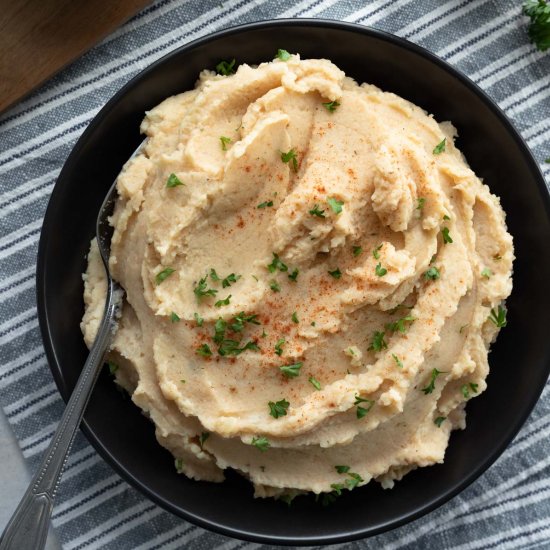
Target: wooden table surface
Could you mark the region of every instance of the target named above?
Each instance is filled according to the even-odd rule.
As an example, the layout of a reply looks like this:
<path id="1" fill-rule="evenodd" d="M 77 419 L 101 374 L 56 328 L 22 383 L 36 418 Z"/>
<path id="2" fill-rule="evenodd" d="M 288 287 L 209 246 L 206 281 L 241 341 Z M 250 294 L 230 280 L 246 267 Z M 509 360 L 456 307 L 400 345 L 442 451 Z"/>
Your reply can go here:
<path id="1" fill-rule="evenodd" d="M 0 0 L 0 113 L 5 110 L 113 31 L 152 0 Z"/>

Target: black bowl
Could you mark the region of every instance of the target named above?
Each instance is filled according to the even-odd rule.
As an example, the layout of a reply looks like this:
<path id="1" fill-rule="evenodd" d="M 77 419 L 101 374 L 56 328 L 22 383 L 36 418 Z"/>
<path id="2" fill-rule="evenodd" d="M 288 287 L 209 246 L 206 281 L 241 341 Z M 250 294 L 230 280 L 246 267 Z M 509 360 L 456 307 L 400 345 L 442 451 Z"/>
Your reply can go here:
<path id="1" fill-rule="evenodd" d="M 145 111 L 171 95 L 193 88 L 199 70 L 214 66 L 222 58 L 253 64 L 272 59 L 279 47 L 305 56 L 330 58 L 349 75 L 400 95 L 434 114 L 437 120 L 452 120 L 459 132 L 458 145 L 475 171 L 502 200 L 516 248 L 514 290 L 508 302 L 509 321 L 490 354 L 491 371 L 486 392 L 468 404 L 468 429 L 452 435 L 444 464 L 418 470 L 398 482 L 392 491 L 384 491 L 375 483 L 346 494 L 329 508 L 321 508 L 310 496 L 297 499 L 290 510 L 279 501 L 253 499 L 250 484 L 234 474 L 223 484 L 195 482 L 176 474 L 170 454 L 156 443 L 152 425 L 131 402 L 123 399 L 108 376 L 100 377 L 85 415 L 82 429 L 93 446 L 126 480 L 164 508 L 198 525 L 238 538 L 278 544 L 319 544 L 353 540 L 388 530 L 427 513 L 457 494 L 488 468 L 505 449 L 525 421 L 538 398 L 549 373 L 550 343 L 546 329 L 550 295 L 545 289 L 550 277 L 550 257 L 547 252 L 550 239 L 550 205 L 545 183 L 527 147 L 505 116 L 478 87 L 451 67 L 424 49 L 391 35 L 356 25 L 320 20 L 280 20 L 250 24 L 216 33 L 175 50 L 138 75 L 107 103 L 77 142 L 59 177 L 48 206 L 40 241 L 37 274 L 38 307 L 41 331 L 53 375 L 63 398 L 67 401 L 87 354 L 78 325 L 83 311 L 81 277 L 98 210 L 106 192 L 122 166 L 140 142 L 139 127 Z"/>

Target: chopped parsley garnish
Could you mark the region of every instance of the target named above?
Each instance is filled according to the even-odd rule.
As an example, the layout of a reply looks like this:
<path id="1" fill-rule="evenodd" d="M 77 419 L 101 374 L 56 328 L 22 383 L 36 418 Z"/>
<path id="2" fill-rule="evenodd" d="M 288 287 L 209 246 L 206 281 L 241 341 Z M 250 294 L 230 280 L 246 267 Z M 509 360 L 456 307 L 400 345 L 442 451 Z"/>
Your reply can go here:
<path id="1" fill-rule="evenodd" d="M 540 51 L 544 51 L 550 48 L 550 5 L 544 0 L 526 0 L 523 5 L 523 13 L 531 18 L 528 28 L 528 33 L 530 40 Z"/>
<path id="2" fill-rule="evenodd" d="M 236 356 L 247 350 L 261 351 L 256 342 L 250 341 L 240 348 L 239 345 L 241 342 L 229 339 L 224 339 L 220 344 L 218 349 L 218 353 L 223 356 L 232 355 Z"/>
<path id="3" fill-rule="evenodd" d="M 171 268 L 172 267 L 168 267 L 159 272 L 155 277 L 155 281 L 157 285 L 161 284 L 164 281 L 175 272 L 175 269 Z"/>
<path id="4" fill-rule="evenodd" d="M 195 312 L 194 314 L 194 318 L 196 322 L 196 325 L 200 327 L 203 325 L 203 319 L 199 314 Z"/>
<path id="5" fill-rule="evenodd" d="M 288 273 L 288 278 L 294 282 L 297 282 L 297 278 L 299 274 L 299 270 L 300 269 L 296 268 L 289 274 Z"/>
<path id="6" fill-rule="evenodd" d="M 445 138 L 434 147 L 433 152 L 434 155 L 438 155 L 445 151 L 446 145 L 446 138 Z"/>
<path id="7" fill-rule="evenodd" d="M 171 312 L 170 318 L 172 323 L 175 323 L 180 321 L 180 317 L 174 312 Z"/>
<path id="8" fill-rule="evenodd" d="M 212 356 L 212 352 L 208 344 L 203 344 L 196 350 L 197 354 L 206 357 Z"/>
<path id="9" fill-rule="evenodd" d="M 478 391 L 478 384 L 474 383 L 469 383 L 470 389 L 475 393 L 479 392 Z"/>
<path id="10" fill-rule="evenodd" d="M 235 73 L 235 68 L 234 70 L 235 63 L 235 59 L 233 59 L 229 62 L 225 61 L 221 61 L 216 65 L 216 69 L 217 73 L 224 76 L 228 76 Z"/>
<path id="11" fill-rule="evenodd" d="M 491 271 L 489 268 L 484 268 L 481 273 L 481 276 L 488 279 L 492 276 L 492 272 Z"/>
<path id="12" fill-rule="evenodd" d="M 299 323 L 299 319 L 298 318 L 296 310 L 294 313 L 293 311 L 291 318 L 294 323 Z"/>
<path id="13" fill-rule="evenodd" d="M 221 147 L 223 151 L 226 151 L 227 149 L 227 145 L 232 142 L 231 138 L 223 136 L 220 136 Z"/>
<path id="14" fill-rule="evenodd" d="M 319 205 L 317 204 L 315 204 L 313 208 L 310 211 L 309 209 L 309 214 L 313 216 L 316 216 L 321 218 L 325 218 L 324 210 L 319 209 Z"/>
<path id="15" fill-rule="evenodd" d="M 284 399 L 276 402 L 271 402 L 273 401 L 268 402 L 268 406 L 270 410 L 270 415 L 276 419 L 283 416 L 287 415 L 287 411 L 289 406 L 289 402 Z"/>
<path id="16" fill-rule="evenodd" d="M 282 272 L 287 272 L 288 270 L 288 266 L 281 261 L 279 257 L 276 253 L 273 253 L 273 259 L 271 263 L 272 264 L 267 265 L 267 268 L 271 274 L 278 270 Z"/>
<path id="17" fill-rule="evenodd" d="M 109 372 L 112 376 L 119 368 L 119 367 L 115 362 L 109 361 L 108 360 L 107 364 L 109 371 Z"/>
<path id="18" fill-rule="evenodd" d="M 394 332 L 398 331 L 404 335 L 407 331 L 407 326 L 404 324 L 407 322 L 413 323 L 416 319 L 416 318 L 410 315 L 405 316 L 396 321 L 386 324 L 385 328 Z"/>
<path id="19" fill-rule="evenodd" d="M 434 424 L 438 427 L 441 427 L 441 425 L 446 419 L 446 417 L 440 416 L 434 420 Z"/>
<path id="20" fill-rule="evenodd" d="M 185 184 L 173 173 L 171 173 L 168 178 L 166 183 L 166 187 L 169 188 L 173 188 L 179 186 L 184 186 Z"/>
<path id="21" fill-rule="evenodd" d="M 340 106 L 340 103 L 337 101 L 333 101 L 329 102 L 322 103 L 322 105 L 331 113 L 333 113 L 336 109 L 336 108 Z"/>
<path id="22" fill-rule="evenodd" d="M 363 250 L 361 246 L 353 246 L 352 249 L 353 256 L 355 257 L 359 256 L 362 252 Z"/>
<path id="23" fill-rule="evenodd" d="M 449 221 L 451 219 L 446 213 L 443 217 L 444 222 L 445 221 Z"/>
<path id="24" fill-rule="evenodd" d="M 373 351 L 378 352 L 383 349 L 387 349 L 387 344 L 384 339 L 385 335 L 385 332 L 376 331 L 373 336 L 373 340 L 367 350 L 375 350 Z"/>
<path id="25" fill-rule="evenodd" d="M 272 207 L 274 203 L 273 202 L 272 200 L 271 200 L 260 203 L 257 207 L 258 209 L 262 209 L 268 207 Z"/>
<path id="26" fill-rule="evenodd" d="M 348 473 L 350 469 L 350 466 L 342 465 L 336 465 L 335 468 L 336 472 L 340 474 Z"/>
<path id="27" fill-rule="evenodd" d="M 225 320 L 219 317 L 214 326 L 215 333 L 213 339 L 216 344 L 221 344 L 225 337 L 225 333 L 227 324 Z"/>
<path id="28" fill-rule="evenodd" d="M 290 378 L 294 378 L 298 376 L 303 365 L 303 363 L 301 362 L 296 362 L 298 363 L 286 365 L 279 367 L 280 371 L 287 377 Z"/>
<path id="29" fill-rule="evenodd" d="M 336 214 L 340 214 L 343 210 L 342 207 L 344 204 L 344 202 L 337 199 L 333 197 L 328 197 L 327 202 L 332 211 Z"/>
<path id="30" fill-rule="evenodd" d="M 387 273 L 387 269 L 381 266 L 381 265 L 380 261 L 375 267 L 375 274 L 380 277 L 385 276 Z"/>
<path id="31" fill-rule="evenodd" d="M 207 277 L 205 276 L 204 278 L 200 279 L 194 289 L 194 292 L 197 298 L 199 299 L 205 296 L 214 296 L 217 294 L 217 290 L 213 289 L 207 289 Z"/>
<path id="32" fill-rule="evenodd" d="M 507 323 L 506 316 L 507 311 L 499 305 L 497 311 L 493 308 L 490 313 L 489 320 L 494 323 L 497 328 L 501 328 L 506 327 Z"/>
<path id="33" fill-rule="evenodd" d="M 214 281 L 220 281 L 220 278 L 215 270 L 216 269 L 211 268 L 210 273 L 210 278 Z"/>
<path id="34" fill-rule="evenodd" d="M 276 56 L 279 60 L 283 61 L 287 61 L 290 59 L 291 55 L 289 52 L 283 49 L 278 49 L 277 55 Z"/>
<path id="35" fill-rule="evenodd" d="M 392 353 L 392 357 L 396 363 L 399 368 L 403 368 L 403 364 L 402 362 L 397 355 L 393 354 Z"/>
<path id="36" fill-rule="evenodd" d="M 426 202 L 426 199 L 422 197 L 418 198 L 417 199 L 417 205 L 416 209 L 418 210 L 422 210 Z"/>
<path id="37" fill-rule="evenodd" d="M 244 329 L 245 323 L 251 323 L 256 325 L 260 325 L 260 323 L 257 319 L 257 314 L 247 315 L 243 311 L 234 317 L 230 326 L 231 329 L 236 332 L 240 332 Z"/>
<path id="38" fill-rule="evenodd" d="M 238 279 L 242 278 L 240 277 L 242 276 L 234 273 L 232 273 L 222 280 L 222 287 L 225 288 L 229 287 L 232 283 L 235 283 Z"/>
<path id="39" fill-rule="evenodd" d="M 208 438 L 209 438 L 210 434 L 209 432 L 202 432 L 199 438 L 199 441 L 201 449 L 202 449 L 204 444 Z"/>
<path id="40" fill-rule="evenodd" d="M 429 263 L 430 265 L 433 264 L 436 259 L 437 255 L 438 254 L 433 254 L 431 258 Z"/>
<path id="41" fill-rule="evenodd" d="M 383 244 L 380 244 L 379 246 L 374 249 L 373 248 L 372 254 L 374 258 L 378 260 L 380 257 L 379 251 L 380 251 L 383 246 Z"/>
<path id="42" fill-rule="evenodd" d="M 315 378 L 312 376 L 311 375 L 308 379 L 308 380 L 316 390 L 320 391 L 321 389 L 321 385 L 319 381 Z"/>
<path id="43" fill-rule="evenodd" d="M 336 279 L 340 279 L 342 274 L 339 268 L 337 267 L 336 269 L 331 271 L 329 270 L 328 272 L 332 277 Z"/>
<path id="44" fill-rule="evenodd" d="M 440 278 L 440 272 L 437 267 L 433 266 L 432 265 L 424 274 L 424 276 L 426 280 L 436 280 Z"/>
<path id="45" fill-rule="evenodd" d="M 267 438 L 262 436 L 263 437 L 253 437 L 251 443 L 251 444 L 259 449 L 259 450 L 263 452 L 267 451 L 270 446 L 270 444 Z"/>
<path id="46" fill-rule="evenodd" d="M 275 349 L 275 353 L 279 356 L 281 356 L 283 352 L 282 346 L 286 343 L 286 339 L 282 338 L 278 340 L 274 347 Z"/>
<path id="47" fill-rule="evenodd" d="M 433 368 L 435 369 L 432 369 L 431 376 L 429 384 L 425 387 L 420 390 L 424 392 L 424 394 L 431 394 L 435 388 L 435 381 L 438 376 L 443 371 L 439 371 L 437 368 Z"/>
<path id="48" fill-rule="evenodd" d="M 356 408 L 356 415 L 358 419 L 363 418 L 371 409 L 375 402 L 374 400 L 363 398 L 356 394 L 355 399 L 354 405 L 358 408 Z M 363 403 L 367 406 L 362 406 Z"/>
<path id="49" fill-rule="evenodd" d="M 462 325 L 459 330 L 459 333 L 462 334 L 464 330 L 465 329 L 470 325 L 468 324 L 464 324 L 466 325 Z"/>
<path id="50" fill-rule="evenodd" d="M 220 307 L 231 304 L 230 303 L 230 300 L 232 296 L 233 295 L 228 295 L 225 299 L 219 300 L 215 302 L 215 307 Z"/>
<path id="51" fill-rule="evenodd" d="M 461 392 L 464 398 L 467 399 L 470 397 L 469 388 L 467 384 L 465 384 L 461 386 Z"/>
<path id="52" fill-rule="evenodd" d="M 441 231 L 443 238 L 443 240 L 444 244 L 453 243 L 453 240 L 450 235 L 449 230 L 447 227 L 444 227 Z"/>
<path id="53" fill-rule="evenodd" d="M 181 458 L 177 458 L 176 460 L 175 458 L 175 467 L 177 472 L 180 473 L 183 471 L 183 461 Z"/>
<path id="54" fill-rule="evenodd" d="M 282 152 L 281 153 L 281 160 L 285 163 L 289 163 L 291 160 L 293 169 L 296 173 L 298 170 L 298 163 L 296 155 L 296 152 L 292 149 L 286 153 Z"/>
<path id="55" fill-rule="evenodd" d="M 280 292 L 281 288 L 279 284 L 276 280 L 272 279 L 270 282 L 270 287 L 272 291 L 276 292 Z"/>

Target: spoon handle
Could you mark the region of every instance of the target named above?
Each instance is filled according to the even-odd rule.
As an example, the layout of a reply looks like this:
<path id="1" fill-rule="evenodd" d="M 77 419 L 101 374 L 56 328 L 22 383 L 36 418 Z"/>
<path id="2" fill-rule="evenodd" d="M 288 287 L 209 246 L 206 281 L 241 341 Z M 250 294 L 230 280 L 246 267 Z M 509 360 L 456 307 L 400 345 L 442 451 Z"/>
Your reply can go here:
<path id="1" fill-rule="evenodd" d="M 116 283 L 111 283 L 108 287 L 107 298 L 103 318 L 91 349 L 62 417 L 43 459 L 29 486 L 0 539 L 0 550 L 40 550 L 44 548 L 53 506 L 53 502 L 68 455 L 88 401 L 102 366 L 105 354 L 116 330 L 116 322 L 115 318 L 119 304 L 118 296 L 121 291 L 115 291 Z"/>

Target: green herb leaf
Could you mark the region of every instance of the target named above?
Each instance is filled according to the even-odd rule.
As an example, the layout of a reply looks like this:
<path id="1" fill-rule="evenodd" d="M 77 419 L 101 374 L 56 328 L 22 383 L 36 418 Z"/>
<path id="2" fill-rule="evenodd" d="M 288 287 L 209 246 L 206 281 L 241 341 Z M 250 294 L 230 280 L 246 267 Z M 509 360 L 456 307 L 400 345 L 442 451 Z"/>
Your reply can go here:
<path id="1" fill-rule="evenodd" d="M 299 323 L 299 319 L 298 318 L 296 310 L 292 315 L 291 318 L 294 323 Z"/>
<path id="2" fill-rule="evenodd" d="M 247 342 L 243 347 L 239 347 L 240 342 L 230 339 L 224 339 L 220 344 L 218 349 L 218 353 L 223 356 L 227 356 L 229 355 L 236 356 L 247 350 L 260 351 L 260 349 L 256 343 L 252 341 Z"/>
<path id="3" fill-rule="evenodd" d="M 404 335 L 407 331 L 408 327 L 404 323 L 411 322 L 409 323 L 415 322 L 416 318 L 410 315 L 408 315 L 394 322 L 389 323 L 385 325 L 385 328 L 394 332 L 398 331 Z"/>
<path id="4" fill-rule="evenodd" d="M 331 271 L 329 270 L 328 272 L 332 277 L 336 279 L 340 279 L 342 274 L 339 268 L 337 267 L 336 269 Z"/>
<path id="5" fill-rule="evenodd" d="M 286 365 L 279 367 L 280 371 L 287 377 L 290 378 L 294 378 L 298 376 L 303 365 L 303 363 L 301 362 L 296 362 L 298 363 Z"/>
<path id="6" fill-rule="evenodd" d="M 402 362 L 397 355 L 393 354 L 392 355 L 392 356 L 394 360 L 399 368 L 403 368 L 403 364 Z"/>
<path id="7" fill-rule="evenodd" d="M 179 186 L 184 186 L 185 184 L 173 173 L 171 173 L 168 178 L 166 183 L 166 187 L 169 188 L 173 188 Z"/>
<path id="8" fill-rule="evenodd" d="M 375 274 L 380 277 L 385 276 L 387 273 L 387 269 L 382 267 L 380 262 L 375 267 Z"/>
<path id="9" fill-rule="evenodd" d="M 282 272 L 287 272 L 288 270 L 288 266 L 281 261 L 279 257 L 276 253 L 272 253 L 273 255 L 273 259 L 271 263 L 272 264 L 267 265 L 267 268 L 271 274 L 278 270 Z"/>
<path id="10" fill-rule="evenodd" d="M 343 210 L 342 206 L 344 205 L 344 202 L 337 199 L 333 197 L 328 197 L 327 202 L 332 211 L 336 214 L 340 214 Z"/>
<path id="11" fill-rule="evenodd" d="M 167 267 L 156 275 L 155 277 L 155 281 L 157 285 L 159 285 L 175 272 L 175 269 L 171 268 L 172 267 Z"/>
<path id="12" fill-rule="evenodd" d="M 210 273 L 210 278 L 214 281 L 220 281 L 220 278 L 215 270 L 216 269 L 211 268 Z"/>
<path id="13" fill-rule="evenodd" d="M 444 244 L 453 243 L 453 239 L 451 237 L 449 233 L 449 229 L 447 227 L 443 227 L 441 231 L 443 238 L 443 240 Z"/>
<path id="14" fill-rule="evenodd" d="M 214 296 L 217 294 L 217 290 L 213 289 L 207 289 L 207 278 L 206 276 L 200 280 L 194 288 L 194 292 L 196 296 L 199 301 L 202 297 L 209 296 Z"/>
<path id="15" fill-rule="evenodd" d="M 385 335 L 385 332 L 376 331 L 373 336 L 373 340 L 367 350 L 375 350 L 373 351 L 378 352 L 383 349 L 387 349 L 387 344 L 384 339 Z"/>
<path id="16" fill-rule="evenodd" d="M 451 219 L 446 213 L 443 217 L 443 220 L 446 221 L 450 221 Z"/>
<path id="17" fill-rule="evenodd" d="M 297 282 L 297 278 L 299 274 L 299 272 L 298 268 L 295 268 L 288 276 L 288 278 L 294 282 Z"/>
<path id="18" fill-rule="evenodd" d="M 197 354 L 206 357 L 212 356 L 212 352 L 208 344 L 203 344 L 196 350 Z"/>
<path id="19" fill-rule="evenodd" d="M 175 467 L 177 472 L 179 473 L 183 472 L 183 460 L 180 458 L 176 458 L 175 461 Z"/>
<path id="20" fill-rule="evenodd" d="M 531 18 L 528 28 L 528 34 L 531 42 L 541 51 L 545 51 L 550 48 L 550 5 L 544 0 L 527 0 L 523 5 L 523 13 Z"/>
<path id="21" fill-rule="evenodd" d="M 289 163 L 291 160 L 293 169 L 296 173 L 298 170 L 298 163 L 296 153 L 293 148 L 291 150 L 285 153 L 281 151 L 281 160 L 285 163 Z"/>
<path id="22" fill-rule="evenodd" d="M 109 370 L 109 374 L 114 375 L 119 368 L 119 367 L 115 362 L 109 361 L 108 360 L 107 365 Z"/>
<path id="23" fill-rule="evenodd" d="M 435 388 L 435 381 L 438 376 L 443 372 L 441 370 L 440 372 L 437 368 L 433 368 L 435 369 L 432 369 L 431 376 L 429 384 L 425 387 L 420 390 L 423 391 L 425 395 L 430 394 L 432 393 Z"/>
<path id="24" fill-rule="evenodd" d="M 350 469 L 350 466 L 342 465 L 336 465 L 335 468 L 336 472 L 340 474 L 348 473 Z"/>
<path id="25" fill-rule="evenodd" d="M 316 216 L 321 218 L 325 218 L 324 210 L 319 209 L 319 205 L 317 204 L 315 204 L 313 208 L 310 211 L 309 209 L 309 214 L 313 216 Z"/>
<path id="26" fill-rule="evenodd" d="M 363 250 L 361 246 L 353 246 L 352 249 L 353 256 L 355 257 L 359 256 L 362 252 Z"/>
<path id="27" fill-rule="evenodd" d="M 441 427 L 441 425 L 446 419 L 446 417 L 440 416 L 434 420 L 434 424 L 438 427 Z"/>
<path id="28" fill-rule="evenodd" d="M 436 280 L 440 278 L 440 272 L 437 267 L 433 266 L 432 265 L 424 274 L 424 276 L 426 280 Z"/>
<path id="29" fill-rule="evenodd" d="M 175 323 L 180 321 L 180 317 L 174 312 L 171 312 L 170 318 L 172 323 Z"/>
<path id="30" fill-rule="evenodd" d="M 499 304 L 497 311 L 493 308 L 490 313 L 489 320 L 494 323 L 497 328 L 501 328 L 506 327 L 507 323 L 506 316 L 507 311 Z"/>
<path id="31" fill-rule="evenodd" d="M 231 304 L 230 303 L 231 295 L 228 295 L 225 299 L 219 300 L 215 302 L 215 307 L 220 307 Z"/>
<path id="32" fill-rule="evenodd" d="M 358 419 L 362 418 L 370 411 L 376 401 L 364 398 L 363 398 L 356 394 L 355 399 L 354 405 L 358 408 L 356 408 L 356 415 Z M 361 404 L 366 404 L 366 406 L 361 406 Z"/>
<path id="33" fill-rule="evenodd" d="M 469 385 L 471 390 L 475 393 L 479 392 L 478 391 L 478 384 L 474 383 L 470 383 Z"/>
<path id="34" fill-rule="evenodd" d="M 246 323 L 252 323 L 250 324 L 260 325 L 260 323 L 257 319 L 258 316 L 256 314 L 246 315 L 244 310 L 234 317 L 230 326 L 231 329 L 236 332 L 240 332 L 243 330 Z"/>
<path id="35" fill-rule="evenodd" d="M 321 385 L 319 381 L 315 378 L 312 376 L 311 375 L 308 379 L 308 380 L 316 390 L 320 391 L 321 389 Z"/>
<path id="36" fill-rule="evenodd" d="M 374 258 L 378 260 L 380 257 L 379 251 L 380 251 L 383 246 L 383 244 L 380 244 L 379 246 L 374 249 L 373 248 L 372 254 Z"/>
<path id="37" fill-rule="evenodd" d="M 289 60 L 291 56 L 291 54 L 287 51 L 283 49 L 278 49 L 277 55 L 276 57 L 280 60 L 285 62 Z"/>
<path id="38" fill-rule="evenodd" d="M 231 143 L 231 138 L 223 136 L 220 136 L 221 147 L 223 151 L 226 151 L 227 149 L 227 145 Z"/>
<path id="39" fill-rule="evenodd" d="M 329 102 L 323 103 L 321 104 L 331 113 L 333 113 L 336 109 L 336 108 L 340 106 L 340 103 L 337 101 L 333 101 Z"/>
<path id="40" fill-rule="evenodd" d="M 274 347 L 275 349 L 275 353 L 279 356 L 281 356 L 283 352 L 282 346 L 286 343 L 286 339 L 282 338 L 278 340 Z"/>
<path id="41" fill-rule="evenodd" d="M 228 76 L 235 73 L 235 59 L 233 59 L 229 62 L 225 61 L 221 61 L 216 65 L 216 69 L 217 73 L 224 76 Z"/>
<path id="42" fill-rule="evenodd" d="M 434 155 L 438 155 L 445 151 L 446 147 L 446 138 L 445 138 L 434 147 L 433 152 Z"/>
<path id="43" fill-rule="evenodd" d="M 273 202 L 272 200 L 271 200 L 260 203 L 257 207 L 258 209 L 262 209 L 268 207 L 272 207 L 274 203 Z"/>
<path id="44" fill-rule="evenodd" d="M 470 397 L 469 390 L 469 388 L 467 384 L 465 384 L 461 386 L 461 392 L 464 398 L 467 399 Z"/>
<path id="45" fill-rule="evenodd" d="M 215 333 L 213 339 L 216 344 L 221 344 L 225 337 L 225 333 L 227 325 L 226 321 L 220 317 L 219 317 L 214 326 Z"/>
<path id="46" fill-rule="evenodd" d="M 272 279 L 270 282 L 270 287 L 272 291 L 276 292 L 280 292 L 281 288 L 279 284 L 276 280 Z"/>
<path id="47" fill-rule="evenodd" d="M 268 402 L 268 406 L 270 410 L 270 415 L 276 419 L 283 416 L 287 415 L 287 411 L 289 407 L 289 402 L 284 399 L 276 402 L 271 402 L 273 401 Z"/>
<path id="48" fill-rule="evenodd" d="M 233 283 L 234 283 L 241 278 L 241 275 L 235 274 L 236 273 L 232 273 L 222 280 L 222 287 L 225 288 L 229 287 Z"/>
<path id="49" fill-rule="evenodd" d="M 251 443 L 252 445 L 256 447 L 262 452 L 264 452 L 268 450 L 270 446 L 270 444 L 267 438 L 262 436 L 263 437 L 253 437 Z"/>
<path id="50" fill-rule="evenodd" d="M 481 273 L 481 276 L 488 279 L 492 276 L 492 271 L 488 268 L 484 268 Z"/>
<path id="51" fill-rule="evenodd" d="M 209 432 L 202 432 L 199 438 L 199 441 L 201 449 L 202 449 L 204 444 L 208 438 L 209 438 L 210 434 Z"/>
<path id="52" fill-rule="evenodd" d="M 418 198 L 417 199 L 417 205 L 416 209 L 418 210 L 422 210 L 423 209 L 426 202 L 426 199 L 422 197 Z"/>
<path id="53" fill-rule="evenodd" d="M 203 324 L 203 319 L 199 314 L 195 312 L 194 314 L 194 318 L 198 327 L 201 327 Z"/>

